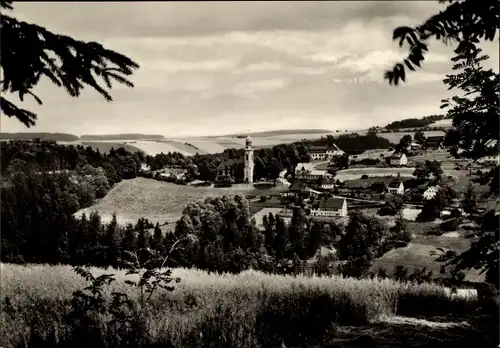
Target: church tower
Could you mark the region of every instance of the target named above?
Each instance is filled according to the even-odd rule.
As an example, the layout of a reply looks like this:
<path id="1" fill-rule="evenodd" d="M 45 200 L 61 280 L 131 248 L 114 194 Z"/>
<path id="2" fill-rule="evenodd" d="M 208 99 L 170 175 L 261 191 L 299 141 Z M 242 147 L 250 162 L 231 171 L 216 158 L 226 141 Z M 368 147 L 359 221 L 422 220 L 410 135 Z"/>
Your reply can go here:
<path id="1" fill-rule="evenodd" d="M 254 151 L 252 147 L 252 142 L 250 137 L 248 136 L 246 139 L 245 155 L 244 164 L 244 182 L 249 183 L 253 183 L 254 163 Z"/>

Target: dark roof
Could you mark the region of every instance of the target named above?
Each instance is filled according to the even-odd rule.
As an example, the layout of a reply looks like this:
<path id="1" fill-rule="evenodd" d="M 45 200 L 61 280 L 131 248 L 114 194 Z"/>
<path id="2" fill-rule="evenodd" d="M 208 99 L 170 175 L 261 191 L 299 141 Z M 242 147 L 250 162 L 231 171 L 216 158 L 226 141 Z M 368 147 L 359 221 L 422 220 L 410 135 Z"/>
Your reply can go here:
<path id="1" fill-rule="evenodd" d="M 390 183 L 389 183 L 388 187 L 391 188 L 398 188 L 402 182 L 400 181 L 394 181 Z"/>
<path id="2" fill-rule="evenodd" d="M 369 187 L 372 189 L 382 189 L 382 190 L 386 188 L 388 186 L 386 182 L 378 181 L 380 182 L 375 182 Z"/>
<path id="3" fill-rule="evenodd" d="M 345 199 L 341 198 L 335 198 L 327 197 L 325 198 L 320 200 L 318 206 L 318 208 L 323 209 L 327 209 L 336 210 L 341 209 L 344 203 Z"/>
<path id="4" fill-rule="evenodd" d="M 391 177 L 371 177 L 364 179 L 359 179 L 349 180 L 344 182 L 344 187 L 353 189 L 360 188 L 366 188 L 370 187 L 374 184 L 383 185 L 381 184 L 387 185 L 395 179 L 393 176 L 389 176 Z"/>
<path id="5" fill-rule="evenodd" d="M 326 152 L 328 150 L 336 151 L 338 150 L 334 147 L 330 146 L 312 146 L 308 148 L 309 153 L 310 152 Z"/>
<path id="6" fill-rule="evenodd" d="M 332 176 L 332 178 L 329 178 L 325 177 L 324 179 L 323 177 L 322 184 L 327 184 L 325 185 L 331 184 L 335 184 L 336 180 L 334 180 Z"/>
<path id="7" fill-rule="evenodd" d="M 233 166 L 238 165 L 244 164 L 244 159 L 242 158 L 237 158 L 233 159 L 227 159 L 222 162 L 221 163 L 218 167 L 218 169 L 223 169 L 227 167 L 229 168 Z"/>
<path id="8" fill-rule="evenodd" d="M 289 191 L 294 192 L 300 192 L 306 189 L 306 185 L 303 182 L 299 181 L 295 181 L 292 183 L 291 184 L 289 188 Z"/>
<path id="9" fill-rule="evenodd" d="M 443 140 L 444 138 L 444 136 L 430 136 L 426 138 L 426 141 L 427 143 L 432 142 L 439 142 Z"/>
<path id="10" fill-rule="evenodd" d="M 390 158 L 393 159 L 400 159 L 403 155 L 403 153 L 395 153 L 391 155 Z"/>

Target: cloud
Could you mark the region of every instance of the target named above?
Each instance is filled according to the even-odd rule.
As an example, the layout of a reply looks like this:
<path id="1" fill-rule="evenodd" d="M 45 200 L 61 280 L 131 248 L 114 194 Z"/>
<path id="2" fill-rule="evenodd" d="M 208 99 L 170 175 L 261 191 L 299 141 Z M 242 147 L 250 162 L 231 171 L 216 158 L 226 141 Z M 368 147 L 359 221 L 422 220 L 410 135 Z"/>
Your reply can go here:
<path id="1" fill-rule="evenodd" d="M 85 33 L 89 35 L 100 36 L 104 33 L 110 37 L 181 37 L 218 35 L 233 31 L 251 31 L 297 30 L 306 31 L 323 30 L 342 27 L 354 18 L 364 22 L 407 14 L 420 18 L 427 17 L 442 7 L 435 2 L 414 2 L 410 5 L 404 1 L 387 3 L 379 1 L 367 1 L 362 3 L 348 2 L 299 2 L 292 4 L 286 4 L 282 2 L 267 1 L 265 2 L 215 2 L 203 3 L 171 2 L 155 3 L 151 2 L 91 3 L 15 3 L 15 13 L 20 17 L 27 20 L 35 20 L 42 25 L 50 26 L 56 30 L 61 30 L 70 34 Z"/>
<path id="2" fill-rule="evenodd" d="M 116 132 L 148 132 L 176 136 L 180 134 L 206 135 L 292 127 L 337 129 L 362 128 L 402 118 L 406 115 L 419 117 L 442 112 L 439 108 L 440 100 L 450 95 L 440 80 L 451 71 L 452 48 L 438 43 L 431 45 L 422 69 L 408 74 L 407 84 L 396 88 L 388 85 L 383 79 L 383 72 L 407 54 L 406 49 L 400 49 L 390 36 L 397 25 L 415 25 L 440 9 L 436 2 L 383 1 L 353 2 L 292 2 L 285 4 L 280 2 L 150 3 L 117 2 L 113 3 L 15 3 L 15 15 L 24 20 L 35 22 L 55 31 L 87 40 L 97 40 L 106 47 L 128 55 L 142 66 L 131 78 L 136 86 L 133 90 L 119 85 L 111 91 L 115 101 L 108 103 L 97 93 L 89 89 L 79 98 L 71 98 L 62 90 L 43 80 L 35 92 L 45 101 L 42 107 L 31 101 L 22 104 L 40 115 L 38 124 L 33 130 L 83 133 Z M 2 131 L 25 131 L 19 122 L 2 117 Z M 493 57 L 487 64 L 498 67 L 498 43 L 485 46 L 485 51 Z"/>

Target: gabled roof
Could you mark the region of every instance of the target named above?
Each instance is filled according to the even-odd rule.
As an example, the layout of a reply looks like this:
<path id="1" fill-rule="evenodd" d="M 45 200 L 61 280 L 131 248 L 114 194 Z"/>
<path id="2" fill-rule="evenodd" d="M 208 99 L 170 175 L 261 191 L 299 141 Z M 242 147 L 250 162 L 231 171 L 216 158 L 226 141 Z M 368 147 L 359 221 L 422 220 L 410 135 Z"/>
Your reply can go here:
<path id="1" fill-rule="evenodd" d="M 342 208 L 345 201 L 345 199 L 343 198 L 339 198 L 325 197 L 318 202 L 317 208 L 328 210 L 337 210 Z"/>
<path id="2" fill-rule="evenodd" d="M 372 189 L 382 189 L 382 190 L 386 188 L 388 185 L 387 183 L 382 181 L 377 181 L 379 182 L 375 182 L 369 187 Z"/>
<path id="3" fill-rule="evenodd" d="M 289 190 L 291 192 L 301 192 L 305 190 L 306 189 L 306 185 L 303 182 L 299 181 L 295 181 L 290 185 Z"/>
<path id="4" fill-rule="evenodd" d="M 308 148 L 308 151 L 311 152 L 326 152 L 327 148 L 328 150 L 327 146 L 312 146 Z"/>
<path id="5" fill-rule="evenodd" d="M 394 181 L 390 183 L 389 183 L 388 187 L 391 188 L 399 188 L 402 183 L 401 181 Z"/>
<path id="6" fill-rule="evenodd" d="M 395 153 L 397 152 L 393 153 L 390 157 L 392 159 L 399 159 L 405 154 L 401 153 Z"/>
<path id="7" fill-rule="evenodd" d="M 227 159 L 221 162 L 221 163 L 218 167 L 219 170 L 227 167 L 229 168 L 233 166 L 238 165 L 244 164 L 244 159 L 242 158 L 236 158 L 234 159 Z"/>
<path id="8" fill-rule="evenodd" d="M 324 185 L 330 185 L 335 184 L 336 181 L 332 178 L 334 177 L 325 177 L 322 182 L 321 184 Z"/>
<path id="9" fill-rule="evenodd" d="M 443 140 L 444 138 L 444 136 L 430 136 L 426 138 L 426 141 L 427 143 L 432 142 L 438 142 Z"/>
<path id="10" fill-rule="evenodd" d="M 308 149 L 309 152 L 319 152 L 324 153 L 327 151 L 342 151 L 334 144 L 330 146 L 310 146 Z"/>
<path id="11" fill-rule="evenodd" d="M 312 163 L 298 163 L 295 170 L 297 171 L 295 172 L 304 170 L 306 171 L 310 171 L 314 169 L 314 164 Z"/>

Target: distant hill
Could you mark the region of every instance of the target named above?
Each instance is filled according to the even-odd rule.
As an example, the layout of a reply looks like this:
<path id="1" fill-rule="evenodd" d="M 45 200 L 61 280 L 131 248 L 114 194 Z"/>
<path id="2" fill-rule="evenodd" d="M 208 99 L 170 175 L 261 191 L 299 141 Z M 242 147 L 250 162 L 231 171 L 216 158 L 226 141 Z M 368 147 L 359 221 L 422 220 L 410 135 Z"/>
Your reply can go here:
<path id="1" fill-rule="evenodd" d="M 132 133 L 130 134 L 107 134 L 89 135 L 85 134 L 81 136 L 81 140 L 157 140 L 164 139 L 164 135 L 152 134 L 148 134 Z"/>
<path id="2" fill-rule="evenodd" d="M 287 135 L 300 134 L 317 134 L 332 133 L 332 130 L 316 129 L 291 129 L 287 130 L 276 130 L 259 132 L 245 133 L 226 135 L 226 137 L 244 137 L 248 136 L 255 137 L 267 137 Z"/>
<path id="3" fill-rule="evenodd" d="M 72 134 L 62 133 L 58 133 L 28 132 L 10 133 L 6 133 L 2 132 L 0 135 L 0 140 L 31 140 L 37 138 L 41 140 L 65 141 L 76 141 L 80 139 L 78 136 Z"/>
<path id="4" fill-rule="evenodd" d="M 415 128 L 426 127 L 440 121 L 447 119 L 446 115 L 430 115 L 432 116 L 427 116 L 419 119 L 415 118 L 410 118 L 397 121 L 388 124 L 383 128 L 390 130 L 394 130 L 411 128 Z"/>

